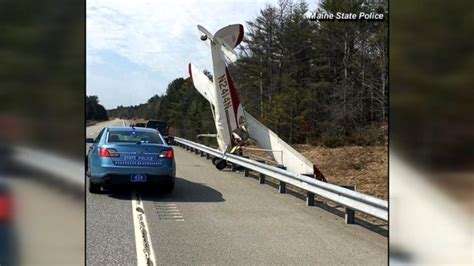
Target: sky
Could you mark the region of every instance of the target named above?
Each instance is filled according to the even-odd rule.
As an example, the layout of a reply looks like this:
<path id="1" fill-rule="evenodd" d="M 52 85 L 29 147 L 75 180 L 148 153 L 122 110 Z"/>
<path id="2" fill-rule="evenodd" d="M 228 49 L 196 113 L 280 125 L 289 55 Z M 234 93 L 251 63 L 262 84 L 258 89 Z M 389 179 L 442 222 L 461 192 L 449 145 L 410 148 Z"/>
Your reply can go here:
<path id="1" fill-rule="evenodd" d="M 260 11 L 268 4 L 276 5 L 279 0 L 240 0 L 236 1 L 202 0 L 181 0 L 171 1 L 155 0 L 151 1 L 143 0 L 87 0 L 87 28 L 86 32 L 87 44 L 87 95 L 98 95 L 101 104 L 107 109 L 111 109 L 121 105 L 126 106 L 144 103 L 155 94 L 161 95 L 165 93 L 167 85 L 177 77 L 188 77 L 187 65 L 191 62 L 201 69 L 212 70 L 210 53 L 210 49 L 200 40 L 196 25 L 200 24 L 213 33 L 226 25 L 239 23 L 244 25 L 244 32 L 246 26 L 245 22 L 256 18 Z"/>

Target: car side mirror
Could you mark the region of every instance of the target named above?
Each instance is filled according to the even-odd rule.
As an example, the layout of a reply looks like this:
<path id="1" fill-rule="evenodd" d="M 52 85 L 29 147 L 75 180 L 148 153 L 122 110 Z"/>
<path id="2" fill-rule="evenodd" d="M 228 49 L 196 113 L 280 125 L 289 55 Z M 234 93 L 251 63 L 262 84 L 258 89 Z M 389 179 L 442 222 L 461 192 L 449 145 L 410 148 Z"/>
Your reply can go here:
<path id="1" fill-rule="evenodd" d="M 86 143 L 94 143 L 95 142 L 93 138 L 86 138 Z"/>

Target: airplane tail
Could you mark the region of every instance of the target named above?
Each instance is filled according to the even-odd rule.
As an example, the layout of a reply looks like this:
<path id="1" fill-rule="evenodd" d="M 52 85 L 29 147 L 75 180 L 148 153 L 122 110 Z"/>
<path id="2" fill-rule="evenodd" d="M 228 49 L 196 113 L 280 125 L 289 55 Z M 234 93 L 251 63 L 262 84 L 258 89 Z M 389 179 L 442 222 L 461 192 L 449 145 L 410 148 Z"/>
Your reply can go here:
<path id="1" fill-rule="evenodd" d="M 219 38 L 223 40 L 227 45 L 228 46 L 232 48 L 232 49 L 239 45 L 243 39 L 244 33 L 243 26 L 240 24 L 232 24 L 234 25 L 229 25 L 223 28 L 216 32 L 214 36 Z"/>
<path id="2" fill-rule="evenodd" d="M 206 29 L 200 25 L 197 26 L 198 30 L 201 34 L 201 40 L 206 42 L 207 46 L 211 46 L 211 41 L 220 45 L 220 52 L 223 59 L 227 59 L 228 61 L 235 62 L 238 58 L 237 54 L 234 50 L 235 47 L 240 44 L 243 39 L 244 33 L 242 25 L 238 24 L 232 24 L 234 25 L 229 25 L 217 31 L 215 35 L 213 35 Z"/>

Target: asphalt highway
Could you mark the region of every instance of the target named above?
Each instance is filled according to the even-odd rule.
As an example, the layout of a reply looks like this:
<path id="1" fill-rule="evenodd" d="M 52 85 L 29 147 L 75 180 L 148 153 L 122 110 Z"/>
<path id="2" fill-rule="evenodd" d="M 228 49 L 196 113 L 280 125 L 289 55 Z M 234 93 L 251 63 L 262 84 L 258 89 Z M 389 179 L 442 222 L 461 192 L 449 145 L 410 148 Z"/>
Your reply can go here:
<path id="1" fill-rule="evenodd" d="M 166 195 L 153 188 L 139 189 L 126 189 L 86 195 L 86 261 L 88 265 L 132 264 L 143 263 L 148 259 L 158 265 L 180 264 L 193 265 L 199 264 L 240 265 L 256 264 L 305 265 L 338 265 L 342 264 L 361 265 L 386 265 L 388 260 L 387 247 L 388 239 L 359 225 L 346 225 L 343 218 L 318 207 L 307 207 L 303 200 L 287 194 L 279 194 L 278 190 L 268 185 L 261 185 L 253 178 L 229 171 L 219 171 L 206 158 L 184 150 L 178 147 L 174 147 L 177 166 L 177 178 L 174 193 Z M 87 137 L 95 137 L 105 125 L 128 125 L 127 121 L 113 120 L 87 127 Z M 145 255 L 141 254 L 146 249 Z"/>

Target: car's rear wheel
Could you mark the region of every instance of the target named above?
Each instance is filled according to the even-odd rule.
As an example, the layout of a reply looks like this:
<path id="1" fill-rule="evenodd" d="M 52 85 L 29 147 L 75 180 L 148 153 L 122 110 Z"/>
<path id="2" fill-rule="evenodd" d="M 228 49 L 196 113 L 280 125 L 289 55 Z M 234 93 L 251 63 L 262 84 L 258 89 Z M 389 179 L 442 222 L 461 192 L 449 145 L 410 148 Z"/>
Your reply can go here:
<path id="1" fill-rule="evenodd" d="M 89 180 L 89 192 L 95 194 L 97 194 L 101 192 L 101 186 L 98 184 L 94 184 L 94 183 L 90 181 L 90 177 Z"/>

